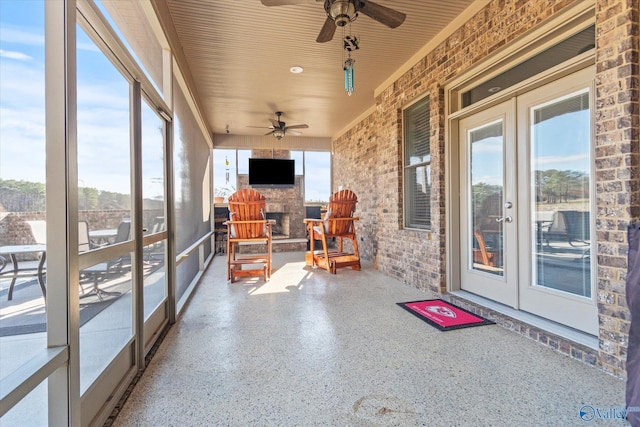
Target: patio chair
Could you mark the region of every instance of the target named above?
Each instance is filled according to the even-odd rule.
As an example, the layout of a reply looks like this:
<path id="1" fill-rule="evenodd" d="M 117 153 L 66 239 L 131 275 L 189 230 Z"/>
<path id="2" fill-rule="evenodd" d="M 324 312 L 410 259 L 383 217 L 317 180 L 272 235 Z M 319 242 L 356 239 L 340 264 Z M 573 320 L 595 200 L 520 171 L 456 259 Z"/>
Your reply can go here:
<path id="1" fill-rule="evenodd" d="M 227 228 L 227 279 L 233 283 L 237 277 L 264 276 L 265 281 L 269 280 L 272 267 L 272 225 L 275 221 L 266 219 L 265 209 L 266 203 L 265 197 L 253 189 L 243 189 L 234 193 L 228 198 L 229 220 L 224 223 Z M 266 254 L 239 255 L 239 245 L 266 245 Z M 262 265 L 263 269 L 242 269 L 247 265 Z"/>
<path id="2" fill-rule="evenodd" d="M 342 190 L 332 195 L 324 219 L 305 219 L 310 241 L 305 263 L 309 266 L 315 265 L 325 269 L 332 274 L 336 274 L 338 268 L 345 267 L 350 267 L 354 270 L 360 270 L 361 266 L 356 236 L 355 223 L 360 218 L 354 217 L 357 201 L 357 196 L 350 190 Z M 343 242 L 344 238 L 352 242 L 353 253 L 345 253 Z M 338 240 L 338 250 L 330 250 L 328 240 L 334 238 Z M 322 250 L 314 251 L 314 243 L 318 239 L 322 246 Z"/>
<path id="3" fill-rule="evenodd" d="M 82 294 L 79 298 L 85 298 L 95 294 L 101 301 L 106 296 L 119 296 L 121 292 L 115 292 L 107 291 L 99 287 L 100 283 L 123 274 L 126 261 L 131 258 L 127 255 L 123 255 L 108 261 L 94 265 L 80 271 L 80 283 Z M 131 223 L 127 221 L 124 221 L 119 224 L 117 231 L 116 239 L 113 244 L 123 242 L 129 239 Z M 87 224 L 82 221 L 79 224 L 79 236 L 80 250 L 88 248 L 84 242 L 89 241 L 90 243 L 88 226 L 84 227 L 81 223 Z M 84 292 L 83 282 L 89 281 L 93 284 L 89 292 Z M 96 247 L 88 247 L 92 250 Z"/>
<path id="4" fill-rule="evenodd" d="M 473 262 L 481 264 L 486 266 L 493 267 L 495 266 L 495 257 L 496 253 L 494 252 L 493 248 L 487 246 L 483 235 L 481 231 L 477 230 L 474 233 Z"/>

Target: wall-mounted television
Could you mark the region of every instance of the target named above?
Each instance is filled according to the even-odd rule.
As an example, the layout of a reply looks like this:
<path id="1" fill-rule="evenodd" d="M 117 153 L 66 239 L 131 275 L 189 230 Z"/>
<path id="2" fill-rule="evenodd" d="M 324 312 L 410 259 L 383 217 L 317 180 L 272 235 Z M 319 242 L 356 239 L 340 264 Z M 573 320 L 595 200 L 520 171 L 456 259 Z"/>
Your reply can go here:
<path id="1" fill-rule="evenodd" d="M 292 159 L 276 159 L 254 158 L 249 158 L 249 185 L 254 186 L 286 187 L 295 185 L 295 161 Z"/>

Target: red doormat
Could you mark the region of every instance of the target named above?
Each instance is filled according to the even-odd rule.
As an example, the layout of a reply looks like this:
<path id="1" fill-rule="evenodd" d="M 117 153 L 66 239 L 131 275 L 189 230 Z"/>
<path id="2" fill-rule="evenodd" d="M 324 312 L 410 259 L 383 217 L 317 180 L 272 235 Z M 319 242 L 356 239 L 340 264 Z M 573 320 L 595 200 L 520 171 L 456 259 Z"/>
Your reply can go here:
<path id="1" fill-rule="evenodd" d="M 431 325 L 442 331 L 446 331 L 475 326 L 494 324 L 495 322 L 485 319 L 459 307 L 455 306 L 440 299 L 435 299 L 431 300 L 424 300 L 400 303 L 398 305 Z"/>

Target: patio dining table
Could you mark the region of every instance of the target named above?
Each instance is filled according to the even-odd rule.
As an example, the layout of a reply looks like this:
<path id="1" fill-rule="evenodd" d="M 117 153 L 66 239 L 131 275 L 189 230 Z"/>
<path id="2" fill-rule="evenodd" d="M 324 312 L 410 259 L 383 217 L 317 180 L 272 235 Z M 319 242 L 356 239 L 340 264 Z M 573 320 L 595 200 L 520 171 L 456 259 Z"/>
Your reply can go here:
<path id="1" fill-rule="evenodd" d="M 111 229 L 89 230 L 89 236 L 92 241 L 97 244 L 101 244 L 108 243 L 117 237 L 117 228 Z"/>
<path id="2" fill-rule="evenodd" d="M 0 255 L 8 255 L 11 260 L 14 269 L 7 271 L 0 271 L 0 275 L 11 274 L 12 277 L 8 292 L 8 300 L 12 300 L 13 289 L 16 281 L 19 276 L 34 275 L 34 271 L 43 294 L 46 298 L 46 290 L 44 276 L 44 267 L 46 260 L 46 244 L 30 244 L 28 245 L 14 245 L 0 246 Z M 26 254 L 31 254 L 33 253 L 39 253 L 40 257 L 37 268 L 29 267 L 19 268 L 19 265 L 17 255 Z M 22 273 L 32 272 L 28 274 L 24 274 Z"/>

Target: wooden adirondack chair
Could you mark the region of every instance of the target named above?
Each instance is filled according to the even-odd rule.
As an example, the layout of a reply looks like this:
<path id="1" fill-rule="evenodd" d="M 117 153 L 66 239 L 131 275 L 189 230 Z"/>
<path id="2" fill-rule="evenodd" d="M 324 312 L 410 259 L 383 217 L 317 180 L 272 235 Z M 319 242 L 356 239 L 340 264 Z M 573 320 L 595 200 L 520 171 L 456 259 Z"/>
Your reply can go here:
<path id="1" fill-rule="evenodd" d="M 355 223 L 359 218 L 353 216 L 356 208 L 357 196 L 350 190 L 341 190 L 331 196 L 326 215 L 324 219 L 305 219 L 310 242 L 310 249 L 306 256 L 306 265 L 311 266 L 316 265 L 326 270 L 335 275 L 339 267 L 350 267 L 354 270 L 360 270 L 361 266 L 356 236 Z M 353 248 L 353 253 L 344 253 L 343 239 L 351 240 Z M 337 250 L 330 250 L 328 244 L 329 238 L 335 238 L 339 241 Z M 314 240 L 319 240 L 322 246 L 322 250 L 314 251 Z"/>
<path id="2" fill-rule="evenodd" d="M 228 204 L 230 219 L 224 223 L 227 227 L 227 279 L 233 283 L 236 277 L 263 276 L 266 282 L 270 279 L 272 264 L 272 224 L 276 221 L 266 220 L 265 215 L 266 198 L 253 189 L 242 189 L 228 197 Z M 266 245 L 266 254 L 239 256 L 238 251 L 239 243 L 248 244 L 257 244 Z M 243 269 L 242 265 L 263 265 L 263 269 Z"/>

